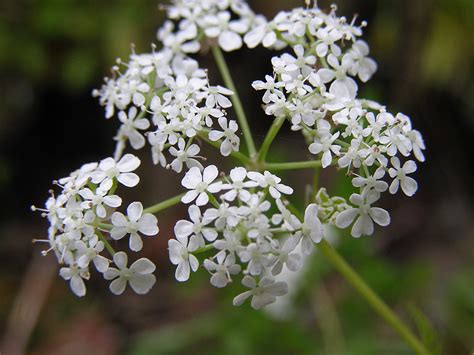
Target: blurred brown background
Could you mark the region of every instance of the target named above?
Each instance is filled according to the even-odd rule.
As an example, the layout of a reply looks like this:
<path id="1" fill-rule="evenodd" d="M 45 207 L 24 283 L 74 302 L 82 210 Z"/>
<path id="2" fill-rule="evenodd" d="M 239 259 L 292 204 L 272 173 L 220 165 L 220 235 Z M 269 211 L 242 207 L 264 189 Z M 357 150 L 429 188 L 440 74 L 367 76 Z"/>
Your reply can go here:
<path id="1" fill-rule="evenodd" d="M 1 0 L 0 5 L 0 187 L 1 194 L 0 251 L 0 332 L 3 336 L 3 354 L 171 354 L 410 354 L 408 348 L 372 311 L 323 258 L 315 255 L 293 299 L 294 307 L 284 318 L 230 306 L 237 287 L 223 291 L 212 289 L 203 271 L 185 285 L 174 282 L 166 251 L 166 240 L 171 237 L 173 221 L 186 215 L 184 209 L 176 208 L 160 215 L 160 237 L 147 241 L 145 254 L 158 264 L 158 283 L 149 295 L 141 297 L 128 292 L 120 298 L 110 295 L 107 283 L 94 274 L 85 298 L 77 299 L 57 274 L 57 265 L 52 256 L 42 258 L 30 239 L 45 237 L 47 223 L 28 209 L 32 203 L 41 205 L 48 195 L 52 180 L 64 176 L 84 163 L 112 155 L 116 122 L 104 120 L 102 109 L 89 93 L 100 84 L 116 57 L 127 58 L 132 41 L 138 51 L 147 51 L 164 16 L 154 0 L 117 1 L 67 0 Z M 340 0 L 338 13 L 350 18 L 356 13 L 369 22 L 364 35 L 380 68 L 372 80 L 361 88 L 360 95 L 383 102 L 393 112 L 401 111 L 411 116 L 414 126 L 425 136 L 427 161 L 417 173 L 420 189 L 414 198 L 388 197 L 382 202 L 391 212 L 393 223 L 373 237 L 357 240 L 341 235 L 340 249 L 349 261 L 403 318 L 420 331 L 428 344 L 446 354 L 469 354 L 474 348 L 474 244 L 473 199 L 474 85 L 472 79 L 474 52 L 473 0 Z M 250 83 L 269 72 L 271 53 L 263 49 L 245 50 L 227 55 L 257 138 L 261 141 L 271 121 L 260 109 L 260 98 L 250 87 Z M 148 151 L 143 152 L 143 185 L 134 195 L 147 205 L 178 191 L 178 178 L 151 166 Z M 304 159 L 307 150 L 299 137 L 285 130 L 273 150 L 275 156 Z M 303 1 L 249 1 L 256 12 L 272 17 L 280 10 L 303 5 Z M 334 192 L 348 195 L 347 181 L 333 181 L 330 174 L 324 180 Z M 309 177 L 304 171 L 283 177 L 292 184 L 304 184 Z M 220 81 L 209 55 L 199 57 L 203 67 L 210 67 L 213 82 Z M 319 0 L 320 7 L 328 9 L 330 2 Z"/>

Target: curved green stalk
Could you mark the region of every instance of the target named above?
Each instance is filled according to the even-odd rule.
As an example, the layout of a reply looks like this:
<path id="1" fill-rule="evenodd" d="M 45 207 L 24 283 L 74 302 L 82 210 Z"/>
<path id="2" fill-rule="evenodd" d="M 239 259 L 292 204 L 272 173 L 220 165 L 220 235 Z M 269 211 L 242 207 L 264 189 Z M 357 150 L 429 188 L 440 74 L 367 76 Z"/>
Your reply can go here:
<path id="1" fill-rule="evenodd" d="M 253 163 L 252 162 L 251 159 L 244 154 L 238 151 L 233 151 L 229 154 L 233 157 L 241 161 L 244 165 L 249 166 Z M 219 142 L 215 142 L 210 140 L 207 136 L 206 134 L 199 134 L 199 137 L 202 139 L 207 143 L 213 147 L 220 150 L 220 146 Z"/>
<path id="2" fill-rule="evenodd" d="M 149 207 L 144 210 L 143 213 L 150 213 L 154 214 L 171 207 L 180 203 L 181 203 L 181 199 L 184 195 L 186 193 L 181 193 L 183 194 L 178 195 L 166 200 Z"/>
<path id="3" fill-rule="evenodd" d="M 282 126 L 286 119 L 286 116 L 282 116 L 278 117 L 274 120 L 272 125 L 266 135 L 259 152 L 258 155 L 258 162 L 262 163 L 263 162 L 264 162 L 267 155 L 269 149 L 273 141 L 280 130 Z"/>
<path id="4" fill-rule="evenodd" d="M 317 246 L 319 250 L 357 291 L 359 292 L 375 311 L 381 317 L 406 341 L 415 352 L 421 355 L 429 355 L 430 353 L 423 344 L 402 321 L 380 298 L 342 257 L 324 238 Z"/>
<path id="5" fill-rule="evenodd" d="M 243 107 L 228 67 L 223 54 L 219 46 L 212 46 L 212 51 L 217 65 L 220 72 L 223 80 L 227 88 L 233 91 L 235 93 L 230 98 L 233 104 L 237 117 L 239 124 L 244 136 L 249 153 L 251 158 L 255 157 L 257 153 L 253 139 Z"/>
<path id="6" fill-rule="evenodd" d="M 320 160 L 311 160 L 309 161 L 294 162 L 278 163 L 265 163 L 264 166 L 267 169 L 271 171 L 286 170 L 309 169 L 321 167 L 321 163 L 322 164 Z"/>

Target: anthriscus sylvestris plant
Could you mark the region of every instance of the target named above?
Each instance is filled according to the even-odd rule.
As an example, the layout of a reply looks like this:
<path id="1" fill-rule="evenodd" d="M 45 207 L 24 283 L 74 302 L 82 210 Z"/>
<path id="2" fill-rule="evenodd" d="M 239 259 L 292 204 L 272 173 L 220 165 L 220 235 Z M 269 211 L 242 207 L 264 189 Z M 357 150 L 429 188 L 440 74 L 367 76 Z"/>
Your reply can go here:
<path id="1" fill-rule="evenodd" d="M 366 23 L 337 16 L 334 4 L 327 13 L 314 5 L 279 13 L 271 20 L 253 12 L 244 0 L 174 0 L 166 9 L 168 19 L 158 31 L 158 45 L 152 45 L 150 53 L 132 53 L 127 61 L 118 60 L 111 77 L 93 94 L 105 109 L 105 118 L 117 120 L 116 148 L 112 157 L 86 164 L 66 177 L 54 182 L 58 191 L 52 192 L 43 209 L 37 208 L 50 223 L 45 254 L 54 252 L 61 266 L 59 272 L 77 296 L 84 296 L 91 269 L 96 269 L 110 284 L 111 293 L 120 294 L 129 286 L 137 293 L 146 294 L 155 284 L 155 264 L 150 260 L 133 256 L 143 248 L 143 240 L 159 234 L 157 213 L 178 204 L 187 204 L 188 215 L 174 224 L 175 238 L 168 241 L 170 262 L 176 266 L 175 279 L 183 283 L 201 266 L 208 271 L 212 286 L 222 288 L 232 282 L 242 283 L 242 291 L 232 302 L 237 306 L 249 301 L 253 308 L 261 309 L 289 291 L 287 283 L 276 278 L 283 270 L 298 271 L 307 255 L 318 249 L 418 353 L 428 353 L 424 346 L 349 266 L 325 239 L 328 228 L 349 229 L 354 238 L 372 235 L 376 226 L 389 226 L 390 214 L 378 204 L 383 193 L 414 195 L 418 183 L 410 176 L 425 159 L 423 139 L 406 114 L 389 112 L 384 105 L 358 96 L 358 86 L 370 80 L 378 65 L 369 55 L 369 45 L 360 38 Z M 251 48 L 261 46 L 279 53 L 271 59 L 268 75 L 253 82 L 252 86 L 262 98 L 264 112 L 274 122 L 258 150 L 255 145 L 250 127 L 222 52 L 236 51 L 244 46 Z M 182 194 L 145 209 L 140 201 L 124 202 L 119 194 L 124 190 L 137 187 L 140 180 L 135 171 L 141 163 L 138 157 L 127 151 L 149 149 L 153 164 L 173 171 L 181 177 Z M 328 195 L 325 188 L 314 185 L 305 208 L 301 212 L 292 205 L 293 190 L 277 174 L 281 170 L 312 169 L 316 175 L 323 169 L 335 169 L 351 180 L 354 190 L 348 201 L 341 197 Z M 275 163 L 267 161 L 267 152 L 285 122 L 302 135 L 312 159 L 294 162 Z M 215 147 L 223 157 L 241 163 L 229 171 L 221 171 L 216 165 L 207 165 L 200 148 L 203 143 Z M 206 70 L 198 66 L 199 52 L 211 49 L 225 86 L 210 83 Z M 116 251 L 111 244 L 111 240 L 125 240 L 129 251 Z M 228 112 L 233 112 L 237 120 L 230 118 Z"/>

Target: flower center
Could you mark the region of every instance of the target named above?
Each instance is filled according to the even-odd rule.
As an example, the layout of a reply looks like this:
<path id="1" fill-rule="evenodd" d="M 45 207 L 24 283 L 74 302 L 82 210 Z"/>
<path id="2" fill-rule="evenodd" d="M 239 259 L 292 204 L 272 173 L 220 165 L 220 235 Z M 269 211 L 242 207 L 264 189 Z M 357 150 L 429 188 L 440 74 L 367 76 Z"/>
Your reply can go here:
<path id="1" fill-rule="evenodd" d="M 200 193 L 205 192 L 208 186 L 209 185 L 205 182 L 201 182 L 199 183 L 198 183 L 196 187 L 196 191 Z"/>

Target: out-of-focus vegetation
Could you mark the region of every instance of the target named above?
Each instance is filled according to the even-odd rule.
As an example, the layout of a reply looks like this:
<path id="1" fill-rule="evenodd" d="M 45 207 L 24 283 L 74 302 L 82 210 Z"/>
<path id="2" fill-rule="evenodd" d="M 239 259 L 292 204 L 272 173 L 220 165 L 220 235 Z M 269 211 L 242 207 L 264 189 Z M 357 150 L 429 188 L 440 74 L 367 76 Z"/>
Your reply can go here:
<path id="1" fill-rule="evenodd" d="M 338 248 L 374 289 L 416 330 L 435 354 L 469 354 L 474 348 L 474 251 L 472 142 L 474 138 L 474 85 L 472 79 L 474 60 L 474 2 L 470 0 L 353 0 L 339 2 L 339 11 L 350 17 L 354 12 L 369 21 L 366 38 L 379 65 L 379 70 L 372 82 L 363 87 L 363 94 L 387 103 L 389 108 L 409 113 L 427 142 L 427 162 L 419 173 L 420 191 L 414 198 L 384 201 L 393 210 L 391 226 L 372 238 L 356 240 L 346 235 L 338 235 Z M 102 110 L 90 95 L 91 88 L 98 86 L 116 57 L 127 58 L 132 41 L 138 51 L 147 51 L 163 18 L 155 0 L 113 1 L 47 0 L 3 1 L 0 6 L 0 187 L 2 192 L 0 258 L 0 334 L 6 332 L 5 344 L 19 342 L 21 331 L 12 331 L 22 317 L 11 313 L 13 304 L 39 302 L 37 293 L 19 295 L 37 250 L 32 251 L 30 239 L 46 234 L 46 225 L 27 210 L 29 204 L 46 199 L 50 181 L 76 168 L 79 163 L 99 158 L 111 153 L 114 124 L 103 119 Z M 128 293 L 119 299 L 110 295 L 104 282 L 92 282 L 86 298 L 78 300 L 68 291 L 68 286 L 55 275 L 38 320 L 33 320 L 32 337 L 26 349 L 37 354 L 225 354 L 409 354 L 408 348 L 326 262 L 322 256 L 316 254 L 301 279 L 291 307 L 277 313 L 255 312 L 247 306 L 233 308 L 230 301 L 240 285 L 224 290 L 211 289 L 204 271 L 194 275 L 190 283 L 177 285 L 173 280 L 166 253 L 166 241 L 172 234 L 172 221 L 183 217 L 185 210 L 174 210 L 160 216 L 160 236 L 146 245 L 147 256 L 158 261 L 158 283 L 151 294 L 141 297 Z M 249 83 L 268 72 L 270 53 L 263 50 L 244 51 L 228 56 L 243 91 L 245 108 L 252 113 L 252 124 L 258 134 L 264 134 L 270 120 L 259 110 L 259 97 L 250 90 Z M 275 159 L 284 155 L 305 157 L 305 148 L 296 136 L 286 131 L 274 149 Z M 145 184 L 152 193 L 169 188 L 172 175 L 144 166 Z M 256 1 L 250 1 L 255 10 L 271 17 L 279 10 L 302 5 L 303 1 Z M 334 181 L 328 173 L 321 178 L 334 192 L 347 193 L 347 180 Z M 285 178 L 302 187 L 309 177 L 303 172 L 288 174 Z M 203 66 L 211 66 L 213 81 L 219 81 L 208 58 L 202 57 Z M 33 283 L 43 284 L 46 273 L 37 273 Z M 320 7 L 327 8 L 330 1 L 319 0 Z M 145 201 L 151 195 L 143 191 Z"/>

